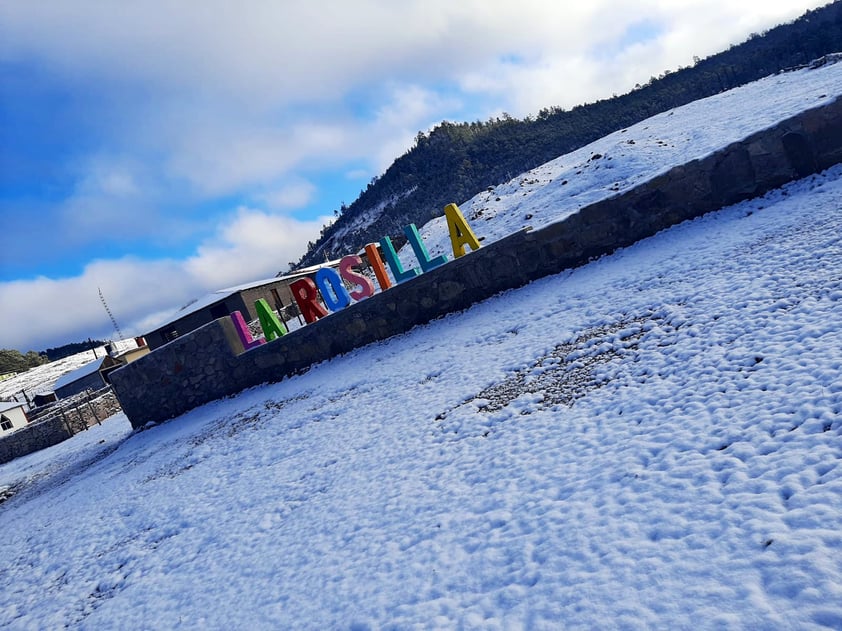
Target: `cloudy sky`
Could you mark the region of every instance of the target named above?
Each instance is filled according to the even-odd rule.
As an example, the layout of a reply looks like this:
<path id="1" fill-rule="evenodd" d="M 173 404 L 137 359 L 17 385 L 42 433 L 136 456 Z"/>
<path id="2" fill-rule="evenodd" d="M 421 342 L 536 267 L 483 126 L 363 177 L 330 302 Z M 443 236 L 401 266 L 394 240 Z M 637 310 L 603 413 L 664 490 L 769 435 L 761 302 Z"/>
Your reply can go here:
<path id="1" fill-rule="evenodd" d="M 3 311 L 0 348 L 35 349 L 115 334 L 97 295 L 100 288 L 125 335 L 140 335 L 192 297 L 234 284 L 273 276 L 297 259 L 342 202 L 351 204 L 368 182 L 411 146 L 416 134 L 442 121 L 486 120 L 505 111 L 518 118 L 552 105 L 569 106 L 625 92 L 668 69 L 674 70 L 827 2 L 802 0 L 643 0 L 592 0 L 584 4 L 543 1 L 364 0 L 137 2 L 3 0 L 0 7 L 0 301 Z"/>

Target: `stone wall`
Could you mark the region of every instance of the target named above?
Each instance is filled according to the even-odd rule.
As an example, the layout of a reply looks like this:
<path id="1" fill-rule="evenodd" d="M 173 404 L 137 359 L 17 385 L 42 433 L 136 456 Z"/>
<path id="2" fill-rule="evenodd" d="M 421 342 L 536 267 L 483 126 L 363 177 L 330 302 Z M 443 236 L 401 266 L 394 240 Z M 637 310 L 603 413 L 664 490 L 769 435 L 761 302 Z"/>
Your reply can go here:
<path id="1" fill-rule="evenodd" d="M 97 392 L 81 394 L 68 400 L 60 401 L 36 414 L 30 414 L 30 424 L 12 433 L 0 438 L 0 464 L 59 443 L 120 411 L 120 403 L 110 387 Z"/>
<path id="2" fill-rule="evenodd" d="M 0 438 L 0 464 L 10 461 L 18 457 L 49 447 L 69 438 L 71 435 L 63 424 L 60 418 L 51 418 L 46 421 L 32 424 L 9 435 Z"/>
<path id="3" fill-rule="evenodd" d="M 452 312 L 462 310 L 501 291 L 522 286 L 535 279 L 580 265 L 681 222 L 764 193 L 794 179 L 818 172 L 842 161 L 842 98 L 830 104 L 802 113 L 706 157 L 675 168 L 634 189 L 587 207 L 566 219 L 539 230 L 518 232 L 253 350 L 244 353 L 229 318 L 220 319 L 112 373 L 112 384 L 133 427 L 169 419 L 207 402 L 264 382 L 277 381 L 305 370 L 311 365 L 356 348 L 398 334 Z"/>

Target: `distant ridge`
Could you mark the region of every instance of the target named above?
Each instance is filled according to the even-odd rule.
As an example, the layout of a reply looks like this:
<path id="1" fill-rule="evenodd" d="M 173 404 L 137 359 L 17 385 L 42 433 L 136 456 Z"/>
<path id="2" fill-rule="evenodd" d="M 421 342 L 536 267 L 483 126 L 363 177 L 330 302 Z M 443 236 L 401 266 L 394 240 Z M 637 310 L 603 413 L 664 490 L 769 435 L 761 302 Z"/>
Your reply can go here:
<path id="1" fill-rule="evenodd" d="M 355 250 L 385 235 L 397 235 L 407 223 L 424 224 L 441 214 L 445 203 L 465 201 L 479 192 L 620 129 L 667 110 L 745 84 L 781 71 L 804 65 L 842 49 L 842 2 L 835 2 L 807 12 L 797 20 L 750 37 L 746 42 L 673 72 L 667 70 L 627 94 L 566 110 L 556 107 L 543 108 L 536 116 L 521 120 L 506 116 L 484 122 L 456 123 L 444 121 L 427 134 L 419 132 L 414 147 L 395 160 L 382 176 L 375 178 L 352 204 L 336 209 L 337 221 L 326 227 L 298 262 L 290 262 L 293 268 L 308 266 Z"/>

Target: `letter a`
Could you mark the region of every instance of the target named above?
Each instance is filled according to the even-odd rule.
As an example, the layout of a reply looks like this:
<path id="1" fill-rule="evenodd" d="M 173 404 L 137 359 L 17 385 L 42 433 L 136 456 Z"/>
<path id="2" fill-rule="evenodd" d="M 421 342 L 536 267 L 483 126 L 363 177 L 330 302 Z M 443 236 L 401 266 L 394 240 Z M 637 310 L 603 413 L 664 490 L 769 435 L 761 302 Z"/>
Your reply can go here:
<path id="1" fill-rule="evenodd" d="M 285 326 L 270 307 L 268 303 L 265 299 L 261 298 L 255 302 L 255 307 L 266 342 L 272 341 L 287 334 L 287 330 Z"/>
<path id="2" fill-rule="evenodd" d="M 447 222 L 454 255 L 456 259 L 466 254 L 465 245 L 470 246 L 472 251 L 478 250 L 481 246 L 476 236 L 468 224 L 457 204 L 451 203 L 446 206 L 444 210 Z"/>

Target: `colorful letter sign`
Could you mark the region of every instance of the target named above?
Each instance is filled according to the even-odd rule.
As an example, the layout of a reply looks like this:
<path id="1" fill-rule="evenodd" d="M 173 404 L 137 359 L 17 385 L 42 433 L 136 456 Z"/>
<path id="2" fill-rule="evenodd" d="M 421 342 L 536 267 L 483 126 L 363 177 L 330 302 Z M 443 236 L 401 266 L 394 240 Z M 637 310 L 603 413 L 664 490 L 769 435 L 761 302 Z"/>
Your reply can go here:
<path id="1" fill-rule="evenodd" d="M 363 264 L 359 255 L 348 255 L 341 259 L 337 270 L 331 267 L 322 267 L 315 273 L 315 280 L 305 276 L 290 284 L 290 290 L 307 324 L 350 306 L 353 301 L 358 301 L 373 295 L 375 291 L 374 284 L 368 277 L 352 268 Z M 410 224 L 404 228 L 404 232 L 421 269 L 413 267 L 405 270 L 388 235 L 382 238 L 379 245 L 372 243 L 365 246 L 366 257 L 383 292 L 392 285 L 386 268 L 386 264 L 398 284 L 430 271 L 446 263 L 448 259 L 444 254 L 431 258 L 415 224 Z M 254 304 L 265 337 L 254 341 L 240 311 L 232 312 L 231 317 L 244 348 L 247 350 L 287 334 L 287 329 L 272 310 L 264 298 Z M 444 208 L 454 256 L 458 258 L 464 255 L 466 245 L 475 250 L 480 249 L 480 243 L 456 204 L 449 204 Z"/>

